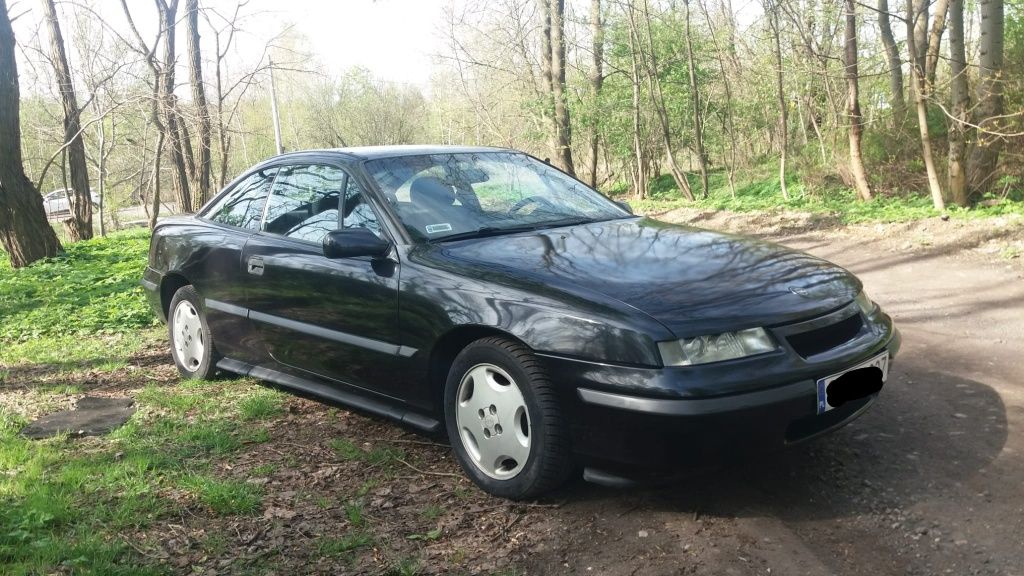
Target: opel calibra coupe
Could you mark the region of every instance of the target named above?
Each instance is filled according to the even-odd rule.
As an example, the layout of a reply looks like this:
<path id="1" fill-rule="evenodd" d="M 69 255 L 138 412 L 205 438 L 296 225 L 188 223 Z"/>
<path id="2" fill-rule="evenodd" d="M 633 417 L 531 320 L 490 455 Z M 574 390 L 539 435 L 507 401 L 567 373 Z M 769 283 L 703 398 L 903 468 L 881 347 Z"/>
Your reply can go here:
<path id="1" fill-rule="evenodd" d="M 206 378 L 223 371 L 259 378 L 292 391 L 395 420 L 412 428 L 446 434 L 463 471 L 483 490 L 509 499 L 531 498 L 557 486 L 574 473 L 607 484 L 674 474 L 754 451 L 771 450 L 833 430 L 860 415 L 877 397 L 901 340 L 890 318 L 867 297 L 858 278 L 826 261 L 767 242 L 644 218 L 547 164 L 519 151 L 489 148 L 401 146 L 297 152 L 277 156 L 245 172 L 194 216 L 164 220 L 154 230 L 143 285 L 153 308 L 167 323 L 174 362 L 185 377 Z"/>

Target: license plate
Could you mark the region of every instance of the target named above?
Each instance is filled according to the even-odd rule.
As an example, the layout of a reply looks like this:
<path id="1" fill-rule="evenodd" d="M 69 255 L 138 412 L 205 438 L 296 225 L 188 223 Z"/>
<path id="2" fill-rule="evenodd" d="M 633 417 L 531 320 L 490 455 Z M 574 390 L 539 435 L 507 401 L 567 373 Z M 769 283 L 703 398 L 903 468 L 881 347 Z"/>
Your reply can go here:
<path id="1" fill-rule="evenodd" d="M 827 392 L 830 384 L 842 376 L 852 371 L 864 368 L 875 367 L 880 369 L 882 373 L 882 382 L 884 383 L 887 378 L 889 359 L 889 353 L 886 351 L 866 361 L 838 373 L 817 380 L 816 384 L 817 394 L 817 414 L 822 414 L 837 407 L 829 404 Z"/>

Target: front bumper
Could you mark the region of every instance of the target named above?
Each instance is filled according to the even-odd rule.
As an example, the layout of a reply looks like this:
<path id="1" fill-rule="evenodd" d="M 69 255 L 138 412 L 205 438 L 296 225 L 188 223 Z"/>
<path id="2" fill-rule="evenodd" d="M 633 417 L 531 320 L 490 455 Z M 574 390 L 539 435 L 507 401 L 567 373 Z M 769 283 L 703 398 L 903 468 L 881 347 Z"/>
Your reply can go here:
<path id="1" fill-rule="evenodd" d="M 160 286 L 161 276 L 159 272 L 151 267 L 147 266 L 140 281 L 140 285 L 143 287 L 147 302 L 156 315 L 159 317 L 162 322 L 166 322 L 166 318 L 161 300 Z"/>
<path id="2" fill-rule="evenodd" d="M 886 350 L 893 358 L 900 348 L 901 337 L 888 317 L 876 310 L 865 332 L 850 342 L 808 362 L 789 352 L 703 366 L 659 368 L 623 367 L 544 355 L 551 379 L 557 383 L 572 434 L 574 450 L 581 464 L 626 477 L 669 474 L 719 465 L 730 460 L 779 449 L 841 427 L 865 412 L 878 394 L 857 400 L 820 415 L 816 414 L 816 380 L 851 367 Z"/>

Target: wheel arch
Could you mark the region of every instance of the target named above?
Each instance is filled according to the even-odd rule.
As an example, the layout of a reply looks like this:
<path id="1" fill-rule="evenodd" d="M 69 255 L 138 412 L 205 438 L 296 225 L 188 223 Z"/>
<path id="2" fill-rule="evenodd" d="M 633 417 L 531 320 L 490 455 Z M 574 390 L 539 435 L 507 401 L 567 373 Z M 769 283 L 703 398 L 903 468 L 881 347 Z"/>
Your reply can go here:
<path id="1" fill-rule="evenodd" d="M 431 394 L 439 411 L 443 411 L 443 399 L 444 389 L 450 369 L 455 359 L 464 348 L 476 340 L 489 337 L 502 337 L 518 343 L 532 350 L 530 346 L 514 335 L 502 329 L 490 326 L 478 325 L 464 325 L 455 327 L 438 338 L 430 353 L 428 368 L 428 376 Z"/>
<path id="2" fill-rule="evenodd" d="M 164 275 L 161 281 L 160 288 L 160 298 L 162 310 L 165 318 L 169 318 L 169 312 L 170 305 L 175 293 L 181 288 L 192 283 L 182 274 L 175 272 L 171 272 Z"/>

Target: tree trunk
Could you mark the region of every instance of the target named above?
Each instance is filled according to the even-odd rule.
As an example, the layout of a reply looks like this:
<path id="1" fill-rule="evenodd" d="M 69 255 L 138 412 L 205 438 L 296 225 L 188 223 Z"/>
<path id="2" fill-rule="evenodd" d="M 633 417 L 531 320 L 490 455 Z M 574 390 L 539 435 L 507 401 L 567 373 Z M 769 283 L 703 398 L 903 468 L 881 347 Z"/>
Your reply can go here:
<path id="1" fill-rule="evenodd" d="M 949 0 L 936 0 L 934 7 L 934 15 L 927 45 L 926 56 L 926 78 L 930 89 L 934 86 L 937 66 L 940 50 L 941 38 L 946 26 L 946 20 L 949 4 Z"/>
<path id="2" fill-rule="evenodd" d="M 735 187 L 735 175 L 737 155 L 736 146 L 737 135 L 736 135 L 731 86 L 727 73 L 725 63 L 725 57 L 717 39 L 708 10 L 703 0 L 698 0 L 708 26 L 709 32 L 715 48 L 725 96 L 725 127 L 729 144 L 729 156 L 727 176 L 731 197 L 735 198 L 736 194 Z"/>
<path id="3" fill-rule="evenodd" d="M 198 119 L 197 137 L 199 149 L 192 180 L 192 210 L 197 211 L 210 197 L 211 147 L 211 119 L 203 80 L 199 30 L 198 29 L 198 0 L 186 0 L 186 13 L 187 45 L 193 106 L 195 106 Z"/>
<path id="4" fill-rule="evenodd" d="M 886 54 L 886 58 L 889 71 L 891 106 L 893 111 L 894 125 L 901 125 L 906 116 L 906 106 L 904 97 L 903 84 L 902 64 L 899 52 L 890 24 L 890 17 L 888 0 L 878 0 L 878 20 L 881 38 Z"/>
<path id="5" fill-rule="evenodd" d="M 689 84 L 693 109 L 694 143 L 701 175 L 702 195 L 707 198 L 709 191 L 708 179 L 707 158 L 703 135 L 703 122 L 701 110 L 701 105 L 692 45 L 690 19 L 690 5 L 689 0 L 684 0 L 685 10 L 685 36 L 687 55 Z"/>
<path id="6" fill-rule="evenodd" d="M 911 62 L 916 63 L 918 70 L 922 72 L 926 70 L 926 56 L 928 44 L 928 28 L 930 0 L 913 0 L 912 12 L 908 16 L 908 22 L 913 24 L 912 29 L 908 29 L 908 34 L 913 34 L 913 38 L 907 40 L 908 46 L 913 45 L 914 49 L 910 52 Z"/>
<path id="7" fill-rule="evenodd" d="M 571 141 L 571 127 L 569 113 L 565 98 L 566 72 L 565 56 L 566 52 L 564 33 L 564 0 L 550 0 L 551 13 L 552 83 L 552 94 L 554 102 L 554 116 L 556 152 L 555 157 L 560 169 L 574 177 L 575 173 L 572 156 Z"/>
<path id="8" fill-rule="evenodd" d="M 589 130 L 589 159 L 588 176 L 591 187 L 597 188 L 597 177 L 599 146 L 598 117 L 598 110 L 600 102 L 600 94 L 603 82 L 603 49 L 604 37 L 601 16 L 601 0 L 592 0 L 590 11 L 590 27 L 592 38 L 592 67 L 590 73 L 590 85 L 594 108 L 592 114 Z"/>
<path id="9" fill-rule="evenodd" d="M 978 126 L 976 142 L 969 159 L 968 169 L 969 193 L 981 193 L 986 191 L 995 180 L 999 154 L 1003 138 L 998 134 L 1003 126 L 1003 85 L 1006 81 L 1003 66 L 1004 22 L 1004 9 L 1003 0 L 980 0 L 981 24 L 979 47 L 979 73 L 974 114 L 974 124 Z"/>
<path id="10" fill-rule="evenodd" d="M 648 81 L 650 86 L 649 95 L 659 121 L 664 148 L 672 177 L 683 196 L 688 200 L 693 200 L 693 195 L 686 175 L 677 164 L 674 154 L 674 146 L 664 97 L 658 71 L 658 66 L 651 31 L 649 14 L 645 0 L 644 5 L 644 15 L 647 32 L 647 46 L 649 53 L 645 55 L 640 31 L 637 25 L 633 8 L 628 8 L 629 29 L 630 37 L 630 50 L 633 58 L 634 66 L 641 64 L 646 70 Z M 637 78 L 635 98 L 639 98 L 639 72 L 636 72 Z M 639 123 L 639 107 L 635 112 L 636 123 Z"/>
<path id="11" fill-rule="evenodd" d="M 5 0 L 0 0 L 0 104 L 0 191 L 0 243 L 8 254 L 12 268 L 22 267 L 42 258 L 54 256 L 62 249 L 55 233 L 47 221 L 41 196 L 29 180 L 24 171 L 21 147 L 20 114 L 20 92 L 15 51 L 15 40 Z"/>
<path id="12" fill-rule="evenodd" d="M 53 0 L 42 0 L 44 14 L 50 36 L 50 50 L 63 110 L 64 143 L 65 143 L 70 176 L 71 191 L 68 195 L 69 207 L 71 216 L 65 223 L 72 240 L 93 238 L 92 203 L 87 164 L 80 120 L 80 115 L 62 35 Z"/>
<path id="13" fill-rule="evenodd" d="M 948 184 L 952 200 L 960 206 L 966 206 L 968 199 L 965 164 L 968 121 L 969 98 L 964 31 L 964 0 L 950 0 L 948 24 L 949 31 L 951 85 L 951 121 L 948 133 L 949 146 L 948 155 Z"/>
<path id="14" fill-rule="evenodd" d="M 935 166 L 932 154 L 927 118 L 926 98 L 927 92 L 926 81 L 924 77 L 923 58 L 916 58 L 915 54 L 919 54 L 919 48 L 916 43 L 915 24 L 914 16 L 920 9 L 918 5 L 922 0 L 906 0 L 907 20 L 907 37 L 908 53 L 910 57 L 912 83 L 917 113 L 922 152 L 928 178 L 929 187 L 934 207 L 938 210 L 945 209 L 945 203 Z"/>
<path id="15" fill-rule="evenodd" d="M 189 181 L 189 171 L 186 165 L 185 144 L 179 124 L 179 118 L 176 108 L 176 98 L 174 94 L 175 70 L 175 37 L 178 0 L 173 0 L 169 3 L 164 0 L 156 0 L 160 19 L 160 26 L 164 42 L 161 68 L 157 81 L 160 91 L 159 101 L 161 105 L 162 124 L 168 146 L 175 178 L 175 188 L 179 213 L 190 211 L 192 204 Z"/>
<path id="16" fill-rule="evenodd" d="M 779 121 L 780 151 L 779 178 L 781 192 L 785 200 L 789 200 L 789 196 L 786 181 L 786 160 L 788 145 L 788 111 L 784 91 L 781 44 L 776 1 L 766 2 L 766 10 L 769 16 L 769 21 L 773 39 L 776 89 L 780 115 Z"/>
<path id="17" fill-rule="evenodd" d="M 871 200 L 871 193 L 864 170 L 861 148 L 861 144 L 863 128 L 863 118 L 859 104 L 859 81 L 855 0 L 846 0 L 844 61 L 847 86 L 847 114 L 849 125 L 850 166 L 856 190 L 861 200 Z"/>
<path id="18" fill-rule="evenodd" d="M 161 184 L 160 171 L 162 150 L 165 138 L 164 132 L 158 129 L 157 136 L 157 142 L 155 150 L 153 168 L 151 191 L 151 206 L 149 211 L 149 220 L 148 225 L 151 231 L 155 228 L 159 217 L 161 197 Z"/>
<path id="19" fill-rule="evenodd" d="M 633 195 L 638 199 L 645 198 L 648 184 L 647 163 L 646 151 L 643 145 L 641 114 L 641 84 L 640 67 L 636 42 L 634 40 L 634 31 L 635 27 L 631 27 L 629 37 L 631 65 L 632 99 L 633 149 L 635 160 L 635 167 L 631 174 L 633 182 Z M 626 7 L 630 14 L 632 19 L 632 7 Z"/>

